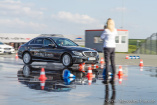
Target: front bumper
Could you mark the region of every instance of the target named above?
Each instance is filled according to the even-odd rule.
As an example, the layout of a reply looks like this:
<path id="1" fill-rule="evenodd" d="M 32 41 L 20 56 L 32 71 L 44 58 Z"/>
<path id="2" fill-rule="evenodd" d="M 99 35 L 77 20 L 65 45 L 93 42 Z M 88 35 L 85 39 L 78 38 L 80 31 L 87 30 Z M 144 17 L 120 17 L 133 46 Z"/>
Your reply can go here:
<path id="1" fill-rule="evenodd" d="M 19 51 L 18 49 L 18 56 L 21 60 L 22 58 L 22 51 Z"/>
<path id="2" fill-rule="evenodd" d="M 8 50 L 0 49 L 0 54 L 7 53 L 15 53 L 15 50 L 14 49 Z"/>
<path id="3" fill-rule="evenodd" d="M 76 64 L 84 63 L 89 64 L 93 64 L 98 63 L 99 59 L 99 56 L 93 57 L 92 58 L 95 58 L 95 60 L 91 60 L 88 58 L 91 58 L 91 57 L 79 56 L 72 56 L 73 63 Z"/>

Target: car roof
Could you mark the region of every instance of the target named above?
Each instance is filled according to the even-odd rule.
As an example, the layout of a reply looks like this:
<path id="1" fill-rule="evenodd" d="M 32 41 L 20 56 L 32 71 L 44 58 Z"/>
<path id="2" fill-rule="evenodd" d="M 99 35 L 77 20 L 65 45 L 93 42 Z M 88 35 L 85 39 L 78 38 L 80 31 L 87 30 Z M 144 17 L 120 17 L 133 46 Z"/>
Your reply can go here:
<path id="1" fill-rule="evenodd" d="M 39 36 L 43 37 L 41 36 L 46 37 L 44 36 L 49 37 L 65 37 L 61 34 L 41 34 L 41 35 L 38 36 L 41 37 Z"/>
<path id="2" fill-rule="evenodd" d="M 41 37 L 43 36 L 39 37 L 35 37 L 38 38 L 65 38 L 63 37 L 55 37 L 45 36 Z"/>
<path id="3" fill-rule="evenodd" d="M 54 38 L 54 37 L 58 38 L 62 38 L 65 37 L 61 34 L 42 34 L 37 37 L 35 38 Z"/>

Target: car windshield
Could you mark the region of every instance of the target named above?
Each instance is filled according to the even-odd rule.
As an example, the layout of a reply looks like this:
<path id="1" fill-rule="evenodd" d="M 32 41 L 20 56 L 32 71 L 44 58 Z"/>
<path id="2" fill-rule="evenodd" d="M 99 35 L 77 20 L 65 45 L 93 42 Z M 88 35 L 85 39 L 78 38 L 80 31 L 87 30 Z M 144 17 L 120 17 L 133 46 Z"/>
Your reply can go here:
<path id="1" fill-rule="evenodd" d="M 52 39 L 54 40 L 57 45 L 62 46 L 79 46 L 77 44 L 70 40 L 66 38 L 61 38 L 53 37 Z"/>
<path id="2" fill-rule="evenodd" d="M 4 45 L 4 43 L 0 42 L 0 45 Z"/>

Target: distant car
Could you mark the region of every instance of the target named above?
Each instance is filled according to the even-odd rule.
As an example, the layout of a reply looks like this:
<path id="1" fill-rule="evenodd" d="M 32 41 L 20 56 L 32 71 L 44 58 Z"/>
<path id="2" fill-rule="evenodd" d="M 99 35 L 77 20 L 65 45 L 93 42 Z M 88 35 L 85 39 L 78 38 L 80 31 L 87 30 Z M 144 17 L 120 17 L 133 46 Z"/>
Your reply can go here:
<path id="1" fill-rule="evenodd" d="M 10 54 L 15 53 L 15 49 L 11 46 L 5 44 L 1 42 L 0 43 L 0 54 L 9 53 Z"/>
<path id="2" fill-rule="evenodd" d="M 23 62 L 26 64 L 30 64 L 35 61 L 41 61 L 52 62 L 52 61 L 64 63 L 62 64 L 67 67 L 74 65 L 72 64 L 79 64 L 84 62 L 89 64 L 93 64 L 97 63 L 99 59 L 99 55 L 97 51 L 94 50 L 89 48 L 83 47 L 78 46 L 78 45 L 69 39 L 60 37 L 37 37 L 26 43 L 20 46 L 18 50 L 18 55 L 20 59 L 23 59 Z"/>

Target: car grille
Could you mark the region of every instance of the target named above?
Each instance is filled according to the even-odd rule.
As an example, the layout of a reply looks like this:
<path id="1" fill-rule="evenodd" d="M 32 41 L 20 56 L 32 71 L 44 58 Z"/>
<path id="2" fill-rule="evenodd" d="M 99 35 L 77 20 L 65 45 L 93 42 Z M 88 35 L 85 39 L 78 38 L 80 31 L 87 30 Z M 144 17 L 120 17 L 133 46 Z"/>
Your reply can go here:
<path id="1" fill-rule="evenodd" d="M 97 56 L 97 52 L 83 52 L 85 56 L 89 57 L 93 57 Z"/>
<path id="2" fill-rule="evenodd" d="M 4 48 L 4 50 L 11 50 L 11 48 Z"/>

